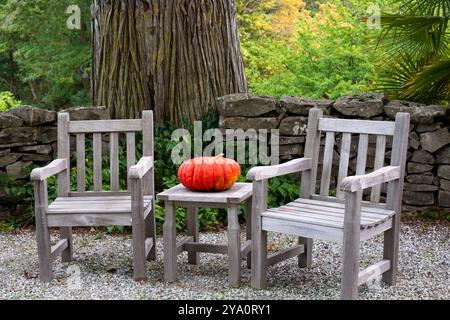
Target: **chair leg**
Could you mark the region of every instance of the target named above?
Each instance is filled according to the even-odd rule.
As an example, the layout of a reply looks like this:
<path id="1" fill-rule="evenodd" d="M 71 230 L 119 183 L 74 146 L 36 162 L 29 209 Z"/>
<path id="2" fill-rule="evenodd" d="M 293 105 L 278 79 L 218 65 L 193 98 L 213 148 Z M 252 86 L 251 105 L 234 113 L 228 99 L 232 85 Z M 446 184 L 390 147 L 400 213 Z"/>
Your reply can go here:
<path id="1" fill-rule="evenodd" d="M 355 244 L 349 244 L 347 245 L 344 241 L 343 256 L 342 278 L 341 287 L 341 299 L 346 300 L 354 300 L 358 298 L 358 280 L 360 260 L 359 251 L 359 242 Z"/>
<path id="2" fill-rule="evenodd" d="M 50 235 L 47 221 L 46 210 L 48 203 L 47 190 L 45 181 L 35 181 L 34 184 L 35 208 L 36 230 L 37 248 L 38 252 L 39 274 L 40 281 L 45 282 L 50 282 L 52 279 L 52 267 L 51 248 Z"/>
<path id="3" fill-rule="evenodd" d="M 136 281 L 143 281 L 147 280 L 147 276 L 145 266 L 145 237 L 143 228 L 139 225 L 144 225 L 144 221 L 139 222 L 133 221 L 132 234 L 133 232 L 133 279 Z"/>
<path id="4" fill-rule="evenodd" d="M 147 281 L 145 262 L 146 264 L 145 249 L 145 223 L 143 215 L 143 201 L 142 184 L 140 180 L 136 179 L 131 179 L 132 208 L 132 232 L 133 254 L 133 279 L 136 281 Z"/>
<path id="5" fill-rule="evenodd" d="M 252 198 L 249 198 L 246 202 L 245 208 L 246 212 L 246 240 L 251 240 L 252 238 Z M 252 255 L 251 250 L 247 255 L 247 269 L 251 269 L 251 257 Z"/>
<path id="6" fill-rule="evenodd" d="M 39 266 L 39 277 L 40 281 L 45 282 L 50 282 L 52 279 L 52 267 L 51 250 L 51 246 L 49 230 L 46 223 L 46 219 L 36 215 L 36 233 L 38 254 Z"/>
<path id="7" fill-rule="evenodd" d="M 391 265 L 390 269 L 383 273 L 382 277 L 382 281 L 391 286 L 395 285 L 397 281 L 398 262 L 399 240 L 399 234 L 396 228 L 394 227 L 384 232 L 384 242 L 383 259 L 391 260 Z"/>
<path id="8" fill-rule="evenodd" d="M 155 261 L 157 257 L 155 256 L 157 255 L 156 250 L 156 243 L 157 239 L 156 234 L 156 227 L 155 214 L 155 210 L 154 206 L 151 210 L 151 211 L 145 220 L 145 238 L 149 237 L 153 239 L 153 245 L 148 254 L 146 258 L 148 262 L 149 261 Z"/>
<path id="9" fill-rule="evenodd" d="M 310 268 L 312 264 L 312 255 L 313 239 L 309 238 L 299 237 L 298 239 L 298 243 L 304 245 L 304 252 L 298 256 L 298 264 L 300 268 Z"/>
<path id="10" fill-rule="evenodd" d="M 262 289 L 266 288 L 267 284 L 267 231 L 263 231 L 261 228 L 261 222 L 259 217 L 258 221 L 253 220 L 252 233 L 252 272 L 251 283 L 252 287 L 258 289 Z"/>
<path id="11" fill-rule="evenodd" d="M 60 230 L 60 235 L 61 239 L 66 239 L 68 244 L 68 246 L 63 252 L 62 250 L 61 256 L 62 262 L 69 262 L 73 260 L 73 249 L 72 232 L 72 228 L 70 227 L 61 227 Z"/>
<path id="12" fill-rule="evenodd" d="M 345 199 L 345 211 L 343 235 L 343 260 L 341 290 L 341 299 L 346 300 L 353 300 L 358 298 L 358 281 L 360 261 L 360 223 L 361 205 L 362 191 L 357 192 L 346 192 Z"/>
<path id="13" fill-rule="evenodd" d="M 251 272 L 252 276 L 251 281 L 251 287 L 258 289 L 264 289 L 267 285 L 267 231 L 262 230 L 262 219 L 261 214 L 267 207 L 267 201 L 268 181 L 265 180 L 253 182 L 253 198 L 254 202 L 252 204 L 252 227 L 252 247 L 251 254 L 252 268 Z"/>

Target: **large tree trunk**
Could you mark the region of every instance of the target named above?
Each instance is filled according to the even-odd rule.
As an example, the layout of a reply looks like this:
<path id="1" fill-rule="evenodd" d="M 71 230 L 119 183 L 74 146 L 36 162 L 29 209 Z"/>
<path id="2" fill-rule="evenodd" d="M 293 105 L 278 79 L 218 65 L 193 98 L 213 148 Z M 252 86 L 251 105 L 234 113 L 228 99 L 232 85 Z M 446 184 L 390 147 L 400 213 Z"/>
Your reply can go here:
<path id="1" fill-rule="evenodd" d="M 107 105 L 113 118 L 140 118 L 142 109 L 154 109 L 157 122 L 168 119 L 180 123 L 184 116 L 191 120 L 198 119 L 210 107 L 215 105 L 215 99 L 220 96 L 238 92 L 247 92 L 247 86 L 236 23 L 234 0 L 93 0 L 93 102 L 97 105 Z"/>

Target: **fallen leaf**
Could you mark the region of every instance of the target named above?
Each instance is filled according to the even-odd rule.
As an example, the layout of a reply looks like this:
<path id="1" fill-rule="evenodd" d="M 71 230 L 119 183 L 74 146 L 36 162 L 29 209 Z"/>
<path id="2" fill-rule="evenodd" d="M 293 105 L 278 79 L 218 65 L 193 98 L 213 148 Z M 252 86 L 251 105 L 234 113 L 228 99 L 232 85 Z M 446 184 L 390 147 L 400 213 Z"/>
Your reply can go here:
<path id="1" fill-rule="evenodd" d="M 34 275 L 29 273 L 28 271 L 24 271 L 24 276 L 27 280 L 34 279 L 38 277 L 38 275 Z"/>
<path id="2" fill-rule="evenodd" d="M 117 273 L 117 269 L 113 267 L 109 268 L 107 268 L 107 272 L 110 273 L 114 274 Z"/>

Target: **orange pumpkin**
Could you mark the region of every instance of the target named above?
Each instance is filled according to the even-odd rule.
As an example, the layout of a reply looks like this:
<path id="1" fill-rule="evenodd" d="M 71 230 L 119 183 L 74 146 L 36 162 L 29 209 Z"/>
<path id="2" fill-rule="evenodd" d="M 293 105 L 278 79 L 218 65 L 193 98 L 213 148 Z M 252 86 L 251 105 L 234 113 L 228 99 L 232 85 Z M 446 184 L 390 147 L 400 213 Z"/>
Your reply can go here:
<path id="1" fill-rule="evenodd" d="M 180 166 L 178 170 L 178 177 L 181 183 L 187 188 L 194 191 L 221 191 L 229 189 L 238 179 L 241 173 L 239 164 L 235 160 L 224 158 L 223 154 L 215 157 L 199 157 L 185 161 Z"/>

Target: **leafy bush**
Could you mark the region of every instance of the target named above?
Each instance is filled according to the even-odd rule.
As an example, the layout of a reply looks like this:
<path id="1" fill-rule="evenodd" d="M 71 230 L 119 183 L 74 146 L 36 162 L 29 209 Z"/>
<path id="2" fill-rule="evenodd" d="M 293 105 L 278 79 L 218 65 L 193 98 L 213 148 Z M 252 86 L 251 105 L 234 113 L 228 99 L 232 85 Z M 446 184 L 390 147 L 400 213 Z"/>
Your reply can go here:
<path id="1" fill-rule="evenodd" d="M 0 92 L 4 87 L 13 92 L 25 103 L 58 109 L 73 105 L 81 105 L 89 103 L 90 72 L 92 55 L 91 51 L 90 6 L 92 1 L 88 0 L 73 1 L 65 0 L 50 0 L 28 1 L 2 0 L 0 4 Z M 79 5 L 81 12 L 81 30 L 71 30 L 66 27 L 66 20 L 70 17 L 66 12 L 68 5 Z"/>
<path id="2" fill-rule="evenodd" d="M 366 76 L 373 70 L 371 53 L 367 48 L 367 35 L 373 33 L 359 18 L 365 14 L 370 1 L 358 0 L 343 1 L 339 0 L 332 0 L 316 2 L 291 0 L 260 0 L 256 1 L 238 0 L 238 7 L 242 48 L 250 90 L 254 94 L 276 96 L 289 95 L 316 98 L 335 98 L 344 94 L 358 93 L 366 87 Z"/>
<path id="3" fill-rule="evenodd" d="M 4 112 L 16 107 L 20 105 L 21 103 L 20 101 L 16 100 L 13 94 L 14 93 L 12 93 L 8 91 L 3 91 L 5 92 L 0 92 L 0 112 Z"/>

